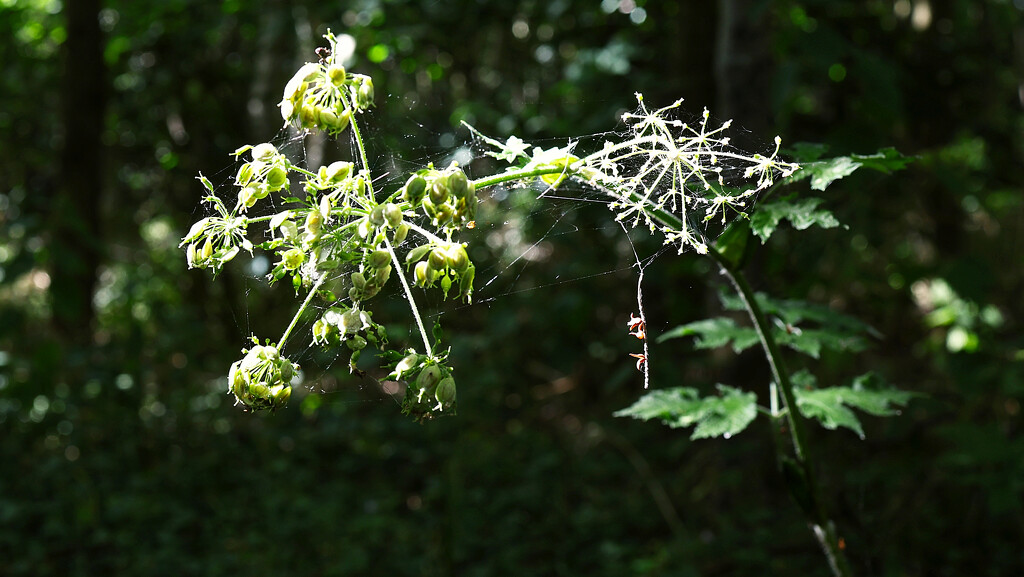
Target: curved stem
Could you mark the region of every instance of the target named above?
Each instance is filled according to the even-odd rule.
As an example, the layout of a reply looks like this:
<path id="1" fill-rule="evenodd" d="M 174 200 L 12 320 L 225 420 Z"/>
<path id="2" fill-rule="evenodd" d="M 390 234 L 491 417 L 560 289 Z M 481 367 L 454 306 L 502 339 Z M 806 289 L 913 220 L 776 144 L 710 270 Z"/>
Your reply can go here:
<path id="1" fill-rule="evenodd" d="M 805 419 L 798 411 L 793 385 L 768 321 L 744 275 L 712 246 L 708 246 L 708 254 L 718 265 L 737 291 L 751 319 L 785 406 L 784 418 L 789 426 L 790 436 L 797 465 L 806 487 L 792 486 L 798 482 L 787 479 L 791 485 L 790 490 L 806 492 L 807 508 L 805 512 L 810 518 L 812 529 L 826 556 L 833 573 L 838 577 L 845 577 L 851 574 L 832 521 L 820 496 L 820 488 L 817 482 L 813 465 L 807 454 Z M 775 444 L 780 463 L 784 462 L 786 457 L 782 444 Z M 795 495 L 799 503 L 801 495 Z"/>
<path id="2" fill-rule="evenodd" d="M 420 314 L 410 287 L 406 279 L 396 253 L 386 236 L 384 240 L 385 245 L 391 256 L 394 269 L 397 274 L 407 298 L 412 313 L 414 317 L 424 344 L 425 350 L 425 354 L 432 355 L 432 348 Z"/>
<path id="3" fill-rule="evenodd" d="M 317 280 L 306 297 L 278 342 L 276 347 L 279 351 L 282 350 L 291 332 L 297 324 L 298 321 L 312 300 L 318 289 L 329 275 L 321 274 L 320 278 Z"/>

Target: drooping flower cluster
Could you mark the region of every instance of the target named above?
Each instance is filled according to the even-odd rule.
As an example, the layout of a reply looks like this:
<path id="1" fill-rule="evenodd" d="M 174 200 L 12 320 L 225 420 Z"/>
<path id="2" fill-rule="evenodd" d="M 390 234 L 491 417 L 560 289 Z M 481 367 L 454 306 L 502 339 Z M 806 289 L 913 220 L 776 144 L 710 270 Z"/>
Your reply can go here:
<path id="1" fill-rule="evenodd" d="M 365 75 L 348 73 L 341 62 L 336 62 L 333 50 L 337 39 L 329 32 L 325 37 L 331 42 L 332 47 L 326 58 L 317 63 L 307 63 L 296 72 L 286 86 L 280 106 L 281 114 L 285 121 L 304 129 L 318 128 L 333 136 L 344 132 L 350 125 L 354 112 L 366 110 L 373 105 L 374 91 L 371 78 Z"/>
<path id="2" fill-rule="evenodd" d="M 287 404 L 292 392 L 291 381 L 299 367 L 280 355 L 276 347 L 269 345 L 261 346 L 253 336 L 254 347 L 244 350 L 245 356 L 231 365 L 228 380 L 228 392 L 235 396 L 236 402 L 252 410 L 270 409 L 275 410 L 283 407 Z"/>

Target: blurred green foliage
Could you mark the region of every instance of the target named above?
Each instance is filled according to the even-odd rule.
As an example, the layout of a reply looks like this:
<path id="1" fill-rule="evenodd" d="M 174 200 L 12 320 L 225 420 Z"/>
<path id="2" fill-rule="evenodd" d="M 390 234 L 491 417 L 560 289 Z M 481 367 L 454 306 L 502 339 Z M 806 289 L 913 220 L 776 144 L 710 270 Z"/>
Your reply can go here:
<path id="1" fill-rule="evenodd" d="M 697 442 L 667 427 L 611 417 L 643 393 L 624 325 L 636 303 L 632 253 L 606 209 L 517 194 L 485 204 L 474 261 L 499 263 L 479 275 L 479 304 L 445 314 L 460 385 L 460 416 L 420 426 L 405 421 L 388 395 L 311 351 L 303 362 L 314 391 L 272 417 L 245 414 L 227 404 L 224 375 L 250 331 L 276 333 L 291 316 L 289 293 L 267 289 L 241 264 L 216 283 L 187 267 L 176 243 L 196 214 L 199 170 L 221 183 L 233 173 L 227 157 L 241 142 L 260 142 L 277 131 L 279 89 L 328 27 L 355 40 L 351 68 L 374 76 L 379 97 L 368 135 L 382 165 L 397 174 L 469 142 L 461 119 L 499 137 L 514 133 L 533 141 L 611 130 L 638 90 L 656 104 L 684 97 L 694 115 L 705 105 L 749 128 L 755 149 L 778 132 L 786 143 L 821 142 L 835 154 L 866 154 L 888 145 L 919 159 L 897 177 L 859 172 L 817 195 L 847 229 L 776 230 L 768 246 L 753 248 L 751 277 L 756 289 L 781 298 L 805 298 L 861 319 L 884 336 L 857 356 L 824 350 L 813 368 L 820 381 L 844 382 L 870 368 L 903 389 L 926 394 L 896 419 L 863 418 L 865 442 L 848 431 L 816 432 L 812 444 L 856 573 L 885 575 L 1008 575 L 1024 571 L 1024 448 L 1020 413 L 1024 392 L 1020 247 L 1024 246 L 1021 17 L 1020 3 L 999 0 L 733 1 L 717 5 L 624 0 L 263 2 L 105 2 L 99 15 L 109 94 L 103 133 L 102 243 L 106 249 L 84 341 L 56 331 L 50 322 L 51 208 L 57 200 L 64 124 L 60 115 L 61 50 L 69 29 L 60 0 L 0 1 L 0 166 L 0 575 L 310 574 L 315 575 L 824 575 L 820 554 L 778 477 L 766 434 Z M 664 255 L 646 270 L 644 291 L 649 335 L 720 312 L 717 279 L 696 255 Z M 768 374 L 755 353 L 723 358 L 672 340 L 652 347 L 653 387 L 693 386 L 707 396 L 722 381 L 763 396 Z M 513 262 L 530 244 L 543 239 L 543 259 Z M 349 153 L 344 141 L 321 148 L 331 158 Z M 637 250 L 652 255 L 658 243 L 637 237 Z M 732 65 L 756 62 L 756 73 L 737 75 Z"/>

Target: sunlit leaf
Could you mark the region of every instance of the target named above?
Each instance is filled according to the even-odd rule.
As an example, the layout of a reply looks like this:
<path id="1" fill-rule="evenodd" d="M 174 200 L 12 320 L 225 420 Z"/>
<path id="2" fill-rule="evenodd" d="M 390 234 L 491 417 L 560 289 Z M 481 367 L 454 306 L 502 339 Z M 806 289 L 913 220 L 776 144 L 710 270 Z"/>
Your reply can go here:
<path id="1" fill-rule="evenodd" d="M 805 230 L 814 224 L 824 228 L 833 228 L 839 226 L 839 222 L 830 211 L 816 207 L 824 201 L 818 198 L 806 198 L 797 201 L 783 200 L 759 206 L 751 218 L 751 228 L 764 244 L 774 232 L 782 220 L 788 220 L 796 230 Z"/>
<path id="2" fill-rule="evenodd" d="M 872 155 L 853 155 L 817 160 L 825 149 L 802 143 L 794 147 L 794 154 L 801 162 L 801 168 L 786 182 L 794 182 L 808 178 L 812 179 L 810 185 L 813 190 L 823 191 L 833 182 L 851 174 L 860 168 L 867 168 L 888 174 L 904 168 L 913 161 L 913 157 L 906 157 L 893 148 L 885 148 Z"/>
<path id="3" fill-rule="evenodd" d="M 751 392 L 746 392 L 724 385 L 717 385 L 720 396 L 710 396 L 701 398 L 695 389 L 682 387 L 651 392 L 641 398 L 630 407 L 616 412 L 615 416 L 628 416 L 643 420 L 659 420 L 673 428 L 697 425 L 690 439 L 721 437 L 728 438 L 742 431 L 753 421 L 757 414 L 756 395 Z"/>
<path id="4" fill-rule="evenodd" d="M 667 340 L 689 336 L 697 336 L 695 343 L 697 349 L 708 349 L 720 347 L 732 343 L 732 348 L 738 353 L 758 343 L 758 337 L 756 332 L 753 328 L 737 326 L 733 320 L 725 317 L 706 319 L 679 326 L 658 337 L 657 342 L 661 343 Z"/>
<path id="5" fill-rule="evenodd" d="M 832 387 L 820 389 L 814 388 L 815 378 L 804 370 L 793 375 L 794 391 L 798 409 L 805 417 L 818 420 L 823 427 L 832 430 L 842 427 L 852 430 L 861 438 L 865 437 L 862 426 L 856 415 L 850 408 L 855 408 L 876 416 L 886 416 L 898 414 L 896 407 L 904 406 L 916 394 L 891 388 L 870 389 L 865 386 L 878 380 L 870 373 L 857 378 L 851 386 Z"/>

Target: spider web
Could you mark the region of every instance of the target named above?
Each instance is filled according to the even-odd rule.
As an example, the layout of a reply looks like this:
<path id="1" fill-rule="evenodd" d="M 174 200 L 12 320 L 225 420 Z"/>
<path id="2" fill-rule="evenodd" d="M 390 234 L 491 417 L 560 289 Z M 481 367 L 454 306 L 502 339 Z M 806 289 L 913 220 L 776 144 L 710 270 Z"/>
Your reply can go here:
<path id="1" fill-rule="evenodd" d="M 610 213 L 601 226 L 575 217 L 577 212 L 592 205 L 610 206 L 615 201 L 605 191 L 566 178 L 557 188 L 538 181 L 516 186 L 498 185 L 478 192 L 481 201 L 476 228 L 456 240 L 484 243 L 499 257 L 491 262 L 474 260 L 477 270 L 473 303 L 444 303 L 413 288 L 428 327 L 446 314 L 472 307 L 490 307 L 497 301 L 525 293 L 541 292 L 568 285 L 585 286 L 588 279 L 631 272 L 637 301 L 635 311 L 620 311 L 620 317 L 637 312 L 642 323 L 646 324 L 642 288 L 645 269 L 673 245 L 650 249 L 647 243 L 636 243 L 632 237 L 646 232 L 642 227 L 633 233 Z M 404 389 L 400 384 L 381 380 L 386 371 L 378 370 L 373 354 L 365 354 L 358 366 L 368 373 L 362 378 L 348 375 L 348 350 L 326 350 L 312 342 L 311 325 L 333 304 L 316 300 L 299 320 L 283 353 L 303 366 L 294 384 L 333 403 L 364 403 L 391 400 L 398 404 Z M 501 171 L 503 167 L 487 155 L 487 144 L 473 137 L 450 149 L 419 144 L 401 156 L 372 157 L 384 132 L 396 128 L 377 124 L 372 113 L 359 120 L 367 144 L 375 192 L 379 198 L 402 186 L 410 173 L 431 164 L 441 169 L 456 161 L 472 178 Z M 628 243 L 630 259 L 593 272 L 578 274 L 556 274 L 534 283 L 520 283 L 526 271 L 550 258 L 556 240 L 573 234 L 588 242 L 594 238 L 618 237 Z M 359 164 L 354 139 L 346 136 L 333 140 L 321 136 L 301 134 L 291 128 L 282 128 L 271 142 L 294 163 L 314 172 L 330 160 L 322 159 L 318 166 L 304 166 L 307 159 L 324 155 L 333 160 L 348 160 Z M 416 342 L 416 330 L 411 315 L 391 312 L 405 304 L 406 298 L 397 281 L 391 283 L 368 304 L 381 316 L 373 319 L 389 328 L 390 346 L 399 350 Z M 238 327 L 245 335 L 256 333 L 262 340 L 276 335 L 259 333 L 256 311 L 249 309 L 250 294 L 263 290 L 273 254 L 259 252 L 243 266 L 246 279 L 246 309 L 235 317 Z M 628 133 L 604 132 L 573 140 L 573 150 L 598 151 L 604 141 L 623 137 Z M 217 193 L 226 198 L 237 192 L 232 183 L 234 166 L 219 171 Z M 407 140 L 421 143 L 433 136 L 429 128 L 418 124 L 399 128 Z M 726 224 L 718 220 L 693 225 L 706 240 L 713 241 Z M 270 195 L 259 213 L 272 214 L 286 209 L 281 196 Z M 352 265 L 334 270 L 325 286 L 340 285 L 356 268 Z M 528 210 L 514 211 L 512 218 L 502 218 L 502 203 L 515 202 L 530 205 Z M 538 236 L 525 234 L 524 217 L 546 223 Z M 649 351 L 644 339 L 641 370 L 645 387 L 648 383 Z M 413 234 L 396 250 L 401 261 L 406 251 L 421 240 Z M 723 163 L 721 173 L 732 180 L 744 167 Z M 292 178 L 290 196 L 299 197 L 304 194 L 298 181 Z M 548 140 L 530 143 L 540 147 L 564 145 L 565 141 Z M 291 286 L 276 286 L 273 291 L 291 293 Z M 251 227 L 249 236 L 258 244 L 256 229 Z M 292 310 L 296 310 L 299 302 L 292 299 Z M 347 302 L 341 290 L 335 292 Z M 302 300 L 302 290 L 295 298 Z"/>

